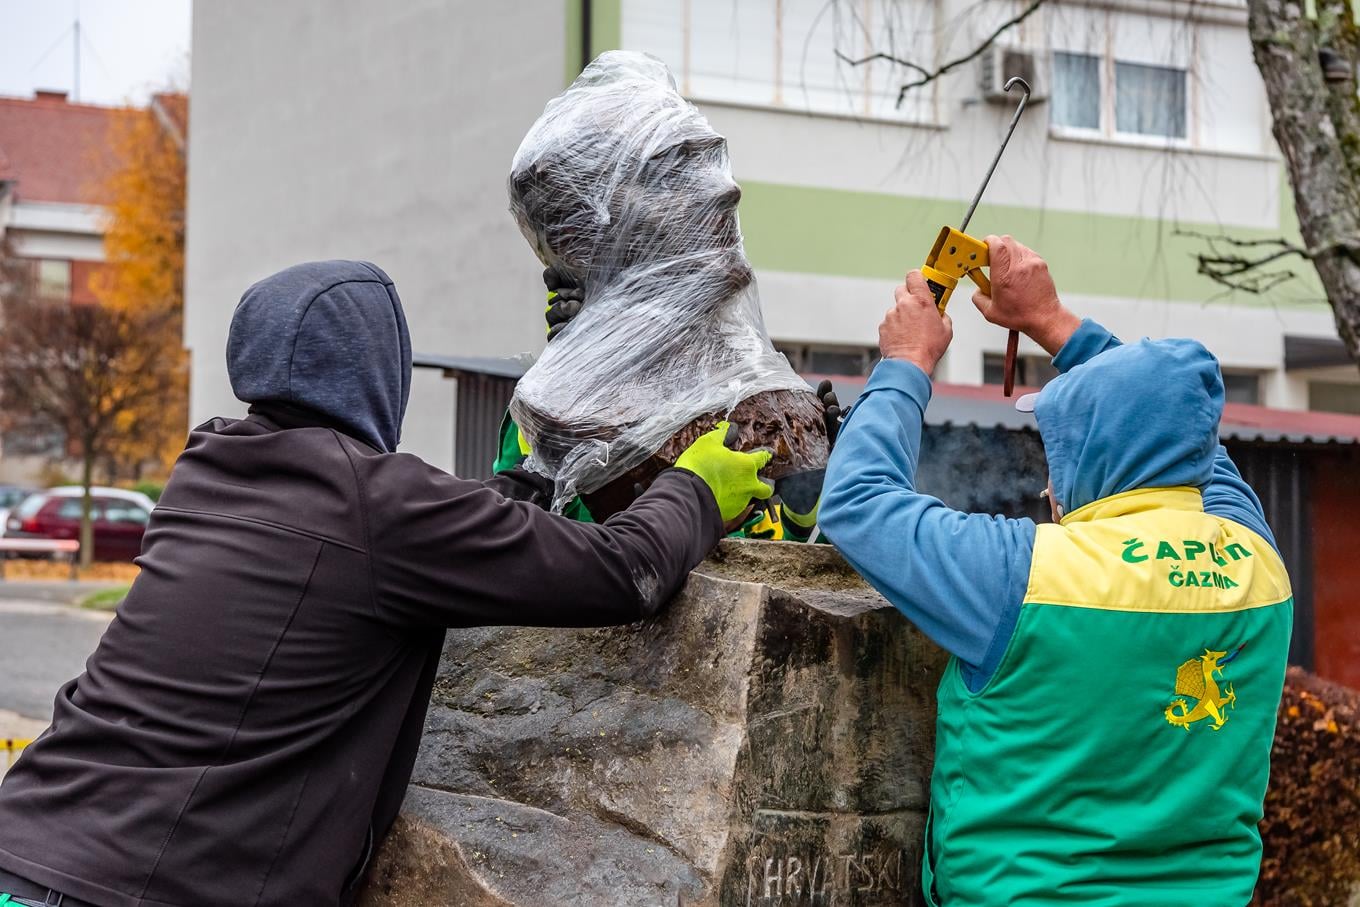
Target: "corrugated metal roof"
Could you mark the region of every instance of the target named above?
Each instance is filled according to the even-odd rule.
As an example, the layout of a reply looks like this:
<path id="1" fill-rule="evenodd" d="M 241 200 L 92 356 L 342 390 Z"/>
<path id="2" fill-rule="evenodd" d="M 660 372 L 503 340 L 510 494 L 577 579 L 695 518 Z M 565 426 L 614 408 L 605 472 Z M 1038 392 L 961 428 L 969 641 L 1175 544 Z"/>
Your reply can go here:
<path id="1" fill-rule="evenodd" d="M 1220 437 L 1225 440 L 1272 443 L 1309 444 L 1360 444 L 1360 416 L 1312 411 L 1295 411 L 1228 402 L 1220 426 Z M 1004 398 L 998 385 L 977 386 L 936 383 L 931 401 L 924 417 L 927 425 L 977 425 L 981 427 L 999 426 L 1011 430 L 1038 430 L 1033 415 L 1016 412 L 1013 399 Z M 865 378 L 830 376 L 843 405 L 848 406 L 863 391 Z M 1016 397 L 1035 388 L 1016 388 Z M 815 384 L 820 376 L 809 376 L 809 381 Z"/>
<path id="2" fill-rule="evenodd" d="M 1220 436 L 1246 441 L 1326 444 L 1355 444 L 1360 442 L 1360 416 L 1313 411 L 1290 411 L 1250 405 L 1229 403 L 1225 407 L 1220 432 Z"/>
<path id="3" fill-rule="evenodd" d="M 1032 414 L 1018 412 L 1014 408 L 1014 398 L 1005 398 L 1000 387 L 993 385 L 967 385 L 935 383 L 931 400 L 925 414 L 926 425 L 955 426 L 974 425 L 983 428 L 999 427 L 1009 430 L 1038 430 Z M 804 375 L 811 385 L 815 385 L 824 378 L 830 380 L 843 407 L 848 407 L 862 392 L 867 380 L 863 377 Z M 1030 387 L 1016 387 L 1015 397 L 1038 389 Z"/>
<path id="4" fill-rule="evenodd" d="M 414 367 L 437 368 L 452 373 L 462 372 L 469 374 L 518 379 L 529 369 L 533 362 L 518 358 L 461 356 L 450 356 L 415 352 L 412 358 Z"/>

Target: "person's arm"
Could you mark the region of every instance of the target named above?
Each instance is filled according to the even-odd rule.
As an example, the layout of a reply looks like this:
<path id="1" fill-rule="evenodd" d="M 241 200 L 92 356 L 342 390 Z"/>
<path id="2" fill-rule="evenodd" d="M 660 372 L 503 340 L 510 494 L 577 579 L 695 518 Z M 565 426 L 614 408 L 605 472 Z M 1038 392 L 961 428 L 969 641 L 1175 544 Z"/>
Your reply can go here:
<path id="1" fill-rule="evenodd" d="M 1242 477 L 1223 445 L 1218 444 L 1210 482 L 1201 490 L 1205 512 L 1231 520 L 1256 532 L 1278 551 L 1278 546 L 1265 517 L 1264 510 L 1257 495 Z"/>
<path id="2" fill-rule="evenodd" d="M 630 507 L 602 524 L 576 522 L 501 495 L 480 482 L 460 480 L 411 457 L 396 455 L 364 462 L 360 485 L 364 492 L 375 611 L 378 618 L 396 625 L 461 627 L 483 625 L 600 626 L 627 623 L 651 615 L 674 596 L 693 567 L 714 547 L 727 525 L 739 522 L 753 499 L 768 499 L 774 489 L 757 476 L 773 456 L 769 450 L 742 452 L 729 448 L 736 435 L 735 427 L 725 422 L 701 436 Z"/>
<path id="3" fill-rule="evenodd" d="M 545 510 L 551 506 L 554 492 L 554 482 L 545 476 L 517 467 L 501 471 L 483 482 L 483 486 L 509 499 L 528 503 Z"/>
<path id="4" fill-rule="evenodd" d="M 551 514 L 530 503 L 508 499 L 482 483 L 458 479 L 410 457 L 387 457 L 375 463 L 364 483 L 370 508 L 370 552 L 377 617 L 393 625 L 465 627 L 482 625 L 601 626 L 628 623 L 653 614 L 677 592 L 690 570 L 704 558 L 722 535 L 723 526 L 713 494 L 699 477 L 681 470 L 666 471 L 631 507 L 603 524 L 579 523 Z"/>
<path id="5" fill-rule="evenodd" d="M 1065 340 L 1052 356 L 1052 363 L 1060 374 L 1064 374 L 1100 354 L 1121 345 L 1121 341 L 1100 324 L 1088 318 L 1081 320 L 1076 328 Z"/>
<path id="6" fill-rule="evenodd" d="M 854 567 L 896 607 L 942 647 L 961 659 L 969 685 L 977 689 L 994 671 L 1007 645 L 1025 592 L 1034 537 L 1033 522 L 954 511 L 935 498 L 917 492 L 914 484 L 925 407 L 931 394 L 930 373 L 948 345 L 952 329 L 947 316 L 941 320 L 920 272 L 912 272 L 897 294 L 897 303 L 880 328 L 880 343 L 884 356 L 844 423 L 830 462 L 819 515 L 820 527 Z"/>

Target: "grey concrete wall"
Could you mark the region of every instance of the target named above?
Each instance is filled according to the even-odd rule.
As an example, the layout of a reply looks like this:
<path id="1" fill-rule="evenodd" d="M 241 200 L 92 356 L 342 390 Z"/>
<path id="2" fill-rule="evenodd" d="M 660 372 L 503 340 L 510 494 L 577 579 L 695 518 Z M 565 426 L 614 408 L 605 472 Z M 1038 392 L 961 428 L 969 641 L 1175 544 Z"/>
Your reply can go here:
<path id="1" fill-rule="evenodd" d="M 542 342 L 540 269 L 506 210 L 505 180 L 513 153 L 526 130 L 564 83 L 565 4 L 557 0 L 491 3 L 468 0 L 288 0 L 237 0 L 194 4 L 185 335 L 192 357 L 191 419 L 243 413 L 228 386 L 223 354 L 231 310 L 248 284 L 298 261 L 335 257 L 371 259 L 392 274 L 406 306 L 416 351 L 504 356 L 538 349 Z M 403 447 L 446 469 L 452 466 L 453 384 L 434 373 L 417 371 Z"/>

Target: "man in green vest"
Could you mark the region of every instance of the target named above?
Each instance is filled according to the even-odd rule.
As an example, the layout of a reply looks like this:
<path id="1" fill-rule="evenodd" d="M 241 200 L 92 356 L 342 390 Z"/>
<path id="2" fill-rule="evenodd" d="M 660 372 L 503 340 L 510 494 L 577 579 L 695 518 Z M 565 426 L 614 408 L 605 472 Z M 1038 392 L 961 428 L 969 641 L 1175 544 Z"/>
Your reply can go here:
<path id="1" fill-rule="evenodd" d="M 802 542 L 810 541 L 816 528 L 824 471 L 819 470 L 789 477 L 776 485 L 776 498 L 767 504 L 758 504 L 738 528 L 730 533 L 731 537 Z M 581 310 L 584 300 L 583 290 L 555 268 L 548 267 L 543 276 L 547 291 L 545 314 L 547 339 L 550 343 Z M 493 473 L 500 474 L 518 468 L 531 453 L 531 446 L 507 409 L 500 426 L 497 455 L 493 465 Z M 829 443 L 834 445 L 841 418 L 839 402 L 829 380 L 823 380 L 817 388 L 816 393 L 822 405 Z M 595 522 L 588 508 L 580 497 L 575 497 L 565 506 L 563 516 L 582 522 Z"/>
<path id="2" fill-rule="evenodd" d="M 1047 455 L 1053 524 L 957 512 L 913 487 L 931 373 L 953 337 L 919 271 L 909 273 L 880 329 L 882 360 L 844 424 L 830 464 L 821 510 L 821 527 L 855 567 L 899 609 L 953 656 L 939 686 L 936 755 L 923 873 L 927 902 L 942 905 L 1244 905 L 1251 899 L 1262 853 L 1258 829 L 1292 624 L 1291 587 L 1260 505 L 1217 440 L 1225 392 L 1216 359 L 1191 339 L 1121 343 L 1092 320 L 1081 321 L 1062 305 L 1042 259 L 1009 237 L 988 236 L 993 295 L 973 298 L 987 321 L 1024 332 L 1052 355 L 1060 376 L 1017 404 L 1033 410 Z"/>

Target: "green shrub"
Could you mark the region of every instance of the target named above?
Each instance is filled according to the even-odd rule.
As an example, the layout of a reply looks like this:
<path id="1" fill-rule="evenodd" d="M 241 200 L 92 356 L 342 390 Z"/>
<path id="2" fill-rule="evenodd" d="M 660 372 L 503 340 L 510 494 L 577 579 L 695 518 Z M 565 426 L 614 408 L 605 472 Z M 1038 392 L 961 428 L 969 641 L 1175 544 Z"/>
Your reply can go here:
<path id="1" fill-rule="evenodd" d="M 164 489 L 164 483 L 144 480 L 134 484 L 132 490 L 145 494 L 154 502 L 158 502 Z"/>
<path id="2" fill-rule="evenodd" d="M 130 586 L 120 586 L 95 592 L 80 600 L 79 607 L 87 609 L 109 611 L 116 610 L 130 590 Z"/>

